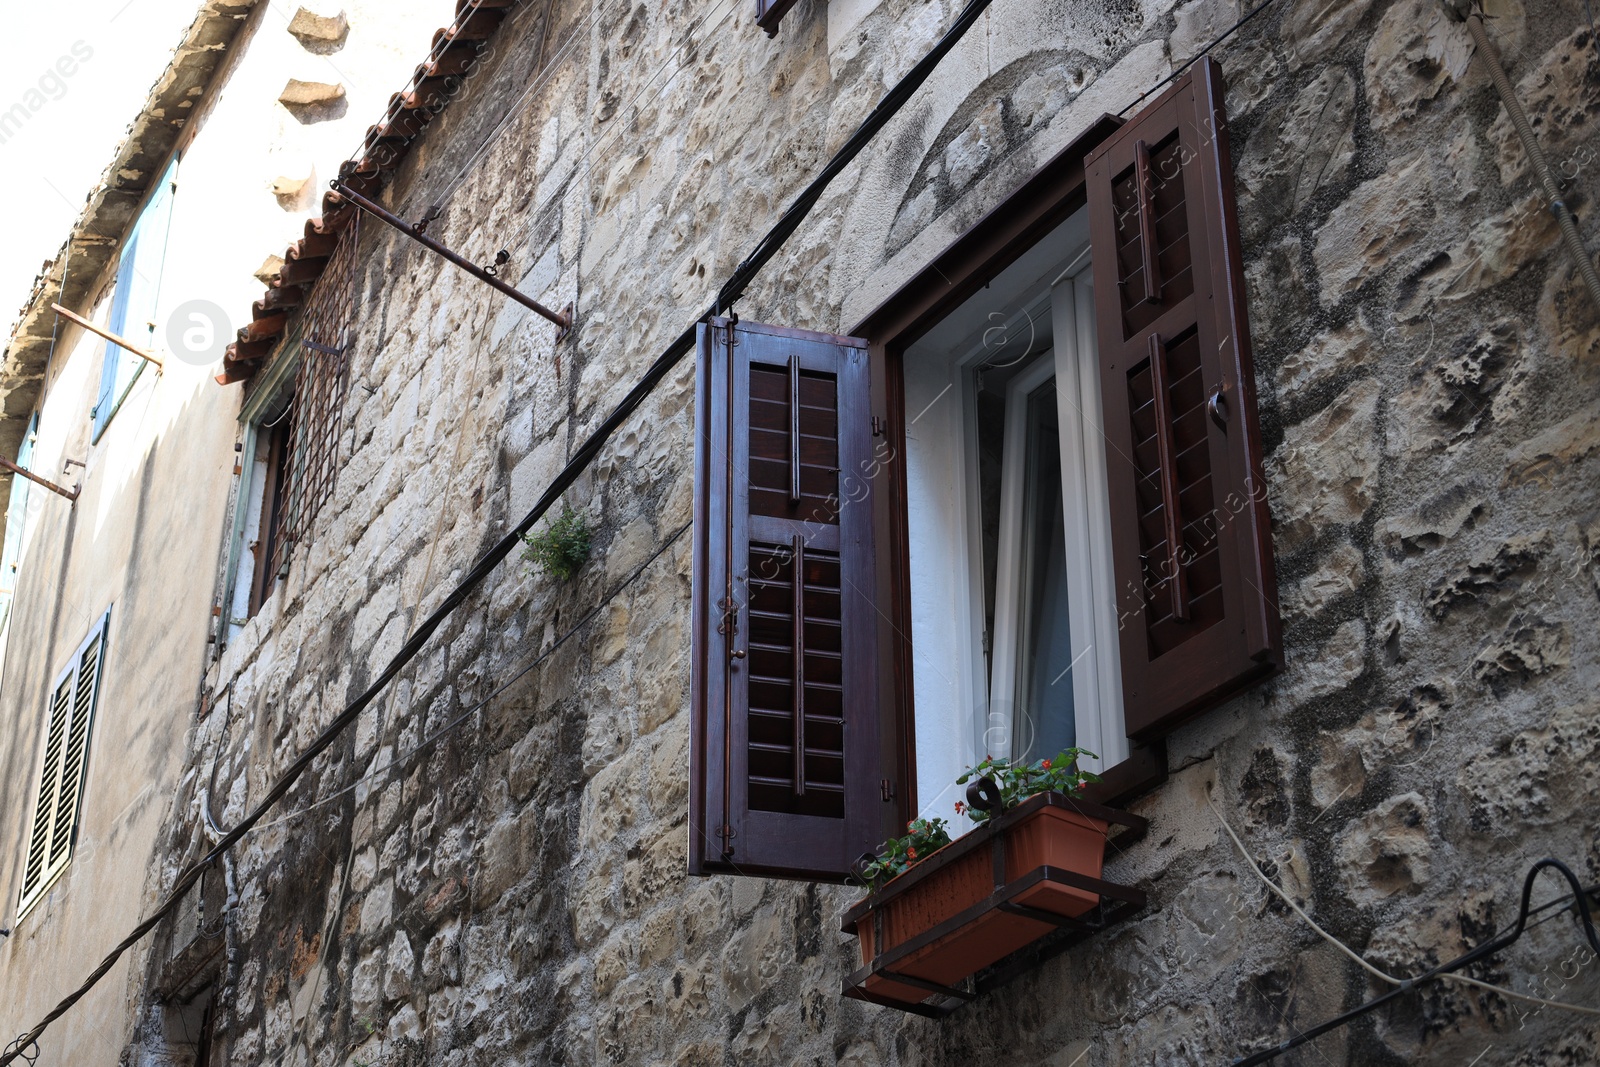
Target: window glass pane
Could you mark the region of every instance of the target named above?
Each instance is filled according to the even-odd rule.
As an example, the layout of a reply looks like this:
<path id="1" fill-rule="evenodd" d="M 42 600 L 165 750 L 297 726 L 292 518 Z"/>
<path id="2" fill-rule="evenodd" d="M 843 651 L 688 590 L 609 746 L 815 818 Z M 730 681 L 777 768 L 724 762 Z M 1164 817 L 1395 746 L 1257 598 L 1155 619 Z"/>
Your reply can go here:
<path id="1" fill-rule="evenodd" d="M 984 603 L 983 633 L 985 669 L 984 687 L 986 692 L 993 683 L 991 647 L 995 631 L 996 590 L 1001 514 L 1001 496 L 1006 406 L 1006 376 L 985 368 L 978 371 L 974 405 L 976 409 L 978 494 Z"/>
<path id="2" fill-rule="evenodd" d="M 1076 734 L 1072 679 L 1065 534 L 1055 382 L 1053 378 L 1029 395 L 1026 411 L 1027 454 L 1023 506 L 1024 515 L 1020 581 L 1022 610 L 1018 659 L 1017 736 L 1014 756 L 1031 761 L 1050 757 L 1075 744 Z"/>

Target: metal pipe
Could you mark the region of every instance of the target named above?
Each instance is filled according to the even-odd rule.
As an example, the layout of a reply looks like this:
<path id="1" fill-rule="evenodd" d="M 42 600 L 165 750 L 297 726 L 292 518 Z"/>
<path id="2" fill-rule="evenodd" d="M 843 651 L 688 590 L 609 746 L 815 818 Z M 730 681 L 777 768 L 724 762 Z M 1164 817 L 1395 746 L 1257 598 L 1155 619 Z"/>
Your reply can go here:
<path id="1" fill-rule="evenodd" d="M 0 468 L 21 476 L 53 492 L 75 502 L 79 495 L 82 487 L 74 487 L 69 490 L 56 483 L 43 478 L 5 458 L 0 457 Z"/>
<path id="2" fill-rule="evenodd" d="M 515 300 L 559 327 L 558 341 L 571 331 L 572 321 L 570 314 L 555 312 L 429 237 L 415 226 L 396 216 L 384 208 L 335 179 L 331 185 L 337 195 L 348 200 L 359 208 L 391 226 L 507 296 Z"/>
<path id="3" fill-rule="evenodd" d="M 1566 245 L 1577 261 L 1578 268 L 1596 308 L 1600 311 L 1600 272 L 1584 244 L 1575 220 L 1562 198 L 1560 185 L 1536 138 L 1530 122 L 1504 69 L 1497 50 L 1488 35 L 1479 12 L 1474 10 L 1464 20 L 1475 42 L 1478 54 L 1483 60 L 1505 108 L 1518 134 L 1533 170 L 1545 189 L 1550 209 L 1557 219 Z"/>
<path id="4" fill-rule="evenodd" d="M 150 352 L 135 345 L 120 336 L 100 327 L 58 303 L 51 303 L 52 309 L 72 322 L 155 365 L 158 371 L 163 369 L 163 361 Z"/>

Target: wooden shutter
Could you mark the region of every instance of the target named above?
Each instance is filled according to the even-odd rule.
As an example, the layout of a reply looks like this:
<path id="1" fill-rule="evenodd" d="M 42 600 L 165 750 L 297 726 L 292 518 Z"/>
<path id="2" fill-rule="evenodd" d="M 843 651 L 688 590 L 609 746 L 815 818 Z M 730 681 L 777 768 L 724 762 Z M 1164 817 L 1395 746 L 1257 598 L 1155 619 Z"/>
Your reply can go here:
<path id="1" fill-rule="evenodd" d="M 1086 159 L 1115 573 L 1127 734 L 1148 741 L 1274 671 L 1281 665 L 1281 642 L 1239 245 L 1220 68 L 1207 57 Z"/>
<path id="2" fill-rule="evenodd" d="M 153 347 L 156 342 L 150 324 L 155 320 L 171 217 L 177 163 L 174 159 L 159 180 L 122 249 L 106 329 L 135 343 Z M 123 392 L 144 360 L 109 341 L 105 342 L 101 380 L 93 418 L 93 436 L 97 441 Z"/>
<path id="3" fill-rule="evenodd" d="M 881 842 L 888 789 L 880 772 L 875 639 L 872 509 L 867 497 L 873 468 L 867 345 L 855 339 L 717 319 L 699 329 L 692 750 L 691 869 L 816 879 L 842 879 L 854 860 Z"/>
<path id="4" fill-rule="evenodd" d="M 71 859 L 87 768 L 89 742 L 103 659 L 106 617 L 77 650 L 51 690 L 44 757 L 37 789 L 20 894 L 19 914 L 28 910 Z"/>
<path id="5" fill-rule="evenodd" d="M 796 4 L 798 0 L 756 0 L 757 23 L 769 37 L 775 37 L 778 31 L 780 22 L 786 13 Z"/>

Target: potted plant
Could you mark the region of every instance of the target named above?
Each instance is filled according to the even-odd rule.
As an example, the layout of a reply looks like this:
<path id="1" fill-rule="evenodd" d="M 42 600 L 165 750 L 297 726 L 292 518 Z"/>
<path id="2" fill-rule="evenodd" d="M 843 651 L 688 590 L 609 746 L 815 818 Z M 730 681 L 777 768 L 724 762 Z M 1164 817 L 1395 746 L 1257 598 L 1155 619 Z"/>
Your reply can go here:
<path id="1" fill-rule="evenodd" d="M 956 814 L 970 818 L 978 827 L 952 844 L 942 819 L 920 819 L 908 825 L 908 834 L 885 843 L 858 871 L 871 892 L 845 915 L 844 930 L 859 937 L 863 966 L 846 984 L 849 995 L 917 1010 L 924 1000 L 941 994 L 957 1003 L 969 997 L 957 984 L 1062 927 L 1097 930 L 1096 920 L 1079 918 L 1096 909 L 1109 892 L 1126 904 L 1142 894 L 1101 881 L 1105 844 L 1112 822 L 1142 830 L 1144 821 L 1080 799 L 1081 790 L 1099 777 L 1078 767 L 1080 757 L 1092 754 L 1074 748 L 1033 764 L 989 757 L 956 780 L 967 786 L 966 799 L 955 803 Z"/>

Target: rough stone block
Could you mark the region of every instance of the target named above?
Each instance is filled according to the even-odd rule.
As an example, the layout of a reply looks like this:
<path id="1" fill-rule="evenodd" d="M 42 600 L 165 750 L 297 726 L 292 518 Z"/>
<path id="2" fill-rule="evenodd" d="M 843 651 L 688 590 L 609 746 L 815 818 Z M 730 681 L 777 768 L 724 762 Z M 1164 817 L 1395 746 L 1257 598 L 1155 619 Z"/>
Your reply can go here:
<path id="1" fill-rule="evenodd" d="M 1593 132 L 1600 124 L 1600 95 L 1593 90 L 1600 81 L 1600 55 L 1595 47 L 1595 29 L 1584 25 L 1543 54 L 1534 67 L 1517 81 L 1516 91 L 1549 162 L 1563 181 L 1586 180 L 1600 161 L 1600 147 L 1594 143 Z M 1528 158 L 1508 114 L 1502 106 L 1487 135 L 1495 149 L 1502 183 L 1510 187 L 1528 173 Z"/>
<path id="2" fill-rule="evenodd" d="M 1292 621 L 1299 621 L 1315 617 L 1336 600 L 1357 590 L 1366 578 L 1366 571 L 1362 554 L 1353 545 L 1343 544 L 1335 548 L 1316 570 L 1296 584 L 1292 594 L 1283 601 L 1284 617 Z"/>
<path id="3" fill-rule="evenodd" d="M 287 31 L 309 50 L 321 54 L 335 49 L 343 44 L 349 29 L 348 19 L 342 10 L 331 16 L 319 14 L 303 6 L 298 8 L 287 26 Z"/>
<path id="4" fill-rule="evenodd" d="M 1475 48 L 1465 25 L 1452 19 L 1437 0 L 1402 0 L 1385 11 L 1366 50 L 1364 72 L 1374 124 L 1385 129 L 1398 127 L 1429 107 L 1464 78 Z"/>
<path id="5" fill-rule="evenodd" d="M 1324 411 L 1285 432 L 1283 443 L 1270 459 L 1268 484 L 1272 495 L 1272 509 L 1279 522 L 1276 535 L 1280 553 L 1292 551 L 1330 525 L 1343 525 L 1361 521 L 1374 499 L 1379 466 L 1377 415 L 1380 387 L 1371 379 L 1356 383 Z"/>
<path id="6" fill-rule="evenodd" d="M 1385 271 L 1404 254 L 1414 249 L 1428 231 L 1435 212 L 1432 185 L 1425 161 L 1421 156 L 1393 165 L 1387 173 L 1359 185 L 1317 232 L 1313 256 L 1321 279 L 1321 304 L 1329 308 Z"/>
<path id="7" fill-rule="evenodd" d="M 1525 683 L 1534 677 L 1572 664 L 1572 641 L 1570 628 L 1565 622 L 1528 618 L 1518 615 L 1513 617 L 1502 632 L 1477 654 L 1472 663 L 1473 677 L 1499 691 L 1507 686 Z"/>
<path id="8" fill-rule="evenodd" d="M 278 98 L 279 102 L 291 109 L 307 109 L 328 107 L 342 101 L 346 96 L 343 84 L 308 81 L 290 78 Z"/>
<path id="9" fill-rule="evenodd" d="M 1302 63 L 1307 63 L 1340 46 L 1374 5 L 1373 0 L 1297 0 L 1283 17 L 1282 35 L 1287 45 Z"/>
<path id="10" fill-rule="evenodd" d="M 1419 793 L 1411 792 L 1386 799 L 1376 810 L 1346 826 L 1338 846 L 1338 857 L 1348 893 L 1356 902 L 1371 904 L 1399 894 L 1414 894 L 1426 887 L 1432 876 L 1431 808 Z"/>

